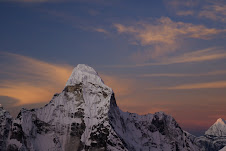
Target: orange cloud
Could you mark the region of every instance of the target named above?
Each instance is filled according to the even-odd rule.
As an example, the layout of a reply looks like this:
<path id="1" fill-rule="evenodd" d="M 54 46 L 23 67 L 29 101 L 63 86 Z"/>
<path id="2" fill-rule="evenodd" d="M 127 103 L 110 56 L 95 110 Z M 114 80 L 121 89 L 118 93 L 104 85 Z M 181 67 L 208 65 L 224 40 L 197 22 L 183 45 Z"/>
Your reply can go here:
<path id="1" fill-rule="evenodd" d="M 134 55 L 140 57 L 138 56 L 144 57 L 140 60 L 147 60 L 151 58 L 149 57 L 157 57 L 166 54 L 170 52 L 176 51 L 176 49 L 180 47 L 180 43 L 184 42 L 182 40 L 186 38 L 204 39 L 206 40 L 214 38 L 218 34 L 226 32 L 226 30 L 222 29 L 208 28 L 203 25 L 196 25 L 189 23 L 179 22 L 175 22 L 170 19 L 171 18 L 165 17 L 160 17 L 162 18 L 158 19 L 153 23 L 148 23 L 142 22 L 132 25 L 128 26 L 120 24 L 116 24 L 114 25 L 118 32 L 118 33 L 122 34 L 123 33 L 131 35 L 134 37 L 135 41 L 138 41 L 141 45 L 146 46 L 150 46 L 154 47 L 154 52 L 150 49 L 145 52 L 141 52 L 137 54 Z"/>
<path id="2" fill-rule="evenodd" d="M 102 28 L 94 28 L 94 31 L 101 32 L 99 33 L 109 34 L 109 32 Z"/>
<path id="3" fill-rule="evenodd" d="M 166 17 L 162 17 L 156 21 L 157 22 L 153 24 L 147 23 L 138 23 L 137 25 L 127 26 L 120 24 L 116 24 L 114 25 L 119 33 L 123 33 L 132 34 L 136 39 L 140 41 L 142 45 L 149 45 L 159 43 L 171 44 L 175 44 L 175 40 L 182 36 L 193 38 L 205 39 L 209 39 L 213 36 L 222 32 L 226 32 L 226 30 L 212 28 L 208 28 L 203 25 L 196 25 L 189 23 L 179 22 L 175 22 L 170 19 L 170 18 Z"/>
<path id="4" fill-rule="evenodd" d="M 111 76 L 104 74 L 102 74 L 100 75 L 103 80 L 105 83 L 107 85 L 112 88 L 117 97 L 121 97 L 128 96 L 126 95 L 132 94 L 132 93 L 135 89 L 134 85 L 136 85 L 134 81 L 134 80 L 126 78 L 127 79 L 115 76 Z"/>
<path id="5" fill-rule="evenodd" d="M 28 57 L 10 53 L 1 53 L 1 57 L 7 59 L 7 61 L 0 64 L 2 76 L 3 76 L 0 81 L 0 95 L 5 96 L 11 97 L 20 100 L 19 104 L 29 104 L 43 102 L 47 102 L 50 100 L 54 93 L 59 92 L 63 89 L 65 84 L 71 73 L 73 68 L 71 66 L 62 64 L 55 64 L 42 61 Z"/>
<path id="6" fill-rule="evenodd" d="M 32 58 L 16 54 L 0 52 L 0 57 L 3 61 L 5 58 L 7 62 L 1 62 L 0 65 L 1 70 L 0 72 L 3 77 L 0 80 L 0 96 L 7 96 L 19 100 L 19 103 L 17 105 L 37 103 L 43 102 L 47 102 L 52 99 L 53 94 L 57 92 L 61 92 L 65 85 L 67 80 L 72 72 L 73 67 L 69 65 L 65 64 L 58 64 L 50 63 Z M 101 74 L 101 78 L 103 79 L 105 83 L 113 89 L 116 94 L 116 96 L 122 103 L 127 96 L 132 94 L 135 89 L 136 89 L 134 80 L 111 75 L 112 76 L 105 74 Z"/>
<path id="7" fill-rule="evenodd" d="M 226 88 L 226 81 L 216 81 L 218 82 L 214 82 L 200 83 L 188 84 L 176 86 L 168 88 L 169 89 L 201 89 L 205 88 L 203 89 L 210 88 Z"/>
<path id="8" fill-rule="evenodd" d="M 55 87 L 55 89 L 51 86 L 37 86 L 31 83 L 22 83 L 18 82 L 14 81 L 16 82 L 9 82 L 1 83 L 0 92 L 0 96 L 6 96 L 17 99 L 19 100 L 18 104 L 15 105 L 29 104 L 45 102 L 47 102 L 50 100 L 54 93 L 53 91 L 57 89 Z"/>
<path id="9" fill-rule="evenodd" d="M 226 5 L 225 1 L 204 1 L 198 0 L 194 1 L 184 0 L 172 0 L 170 1 L 165 1 L 165 5 L 168 9 L 176 14 L 176 15 L 181 16 L 191 16 L 191 15 L 195 17 L 204 18 L 216 21 L 224 22 L 225 24 L 226 20 Z"/>

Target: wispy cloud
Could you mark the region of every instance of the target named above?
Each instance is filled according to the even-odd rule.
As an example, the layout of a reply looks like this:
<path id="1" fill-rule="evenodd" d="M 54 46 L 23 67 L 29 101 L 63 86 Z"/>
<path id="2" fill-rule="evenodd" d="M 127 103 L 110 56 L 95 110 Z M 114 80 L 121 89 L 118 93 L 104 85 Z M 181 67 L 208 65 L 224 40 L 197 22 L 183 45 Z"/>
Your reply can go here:
<path id="1" fill-rule="evenodd" d="M 195 12 L 191 10 L 187 10 L 185 11 L 181 10 L 179 11 L 178 11 L 175 13 L 179 16 L 185 16 L 194 15 L 195 13 Z"/>
<path id="2" fill-rule="evenodd" d="M 19 110 L 18 106 L 34 107 L 35 106 L 37 107 L 43 105 L 43 103 L 47 103 L 52 97 L 54 93 L 62 91 L 72 71 L 73 67 L 67 64 L 57 64 L 39 60 L 29 57 L 11 53 L 0 52 L 0 80 L 0 97 L 6 96 L 14 100 L 17 100 L 10 104 L 11 107 L 10 110 L 11 111 L 15 109 Z M 110 86 L 116 94 L 117 104 L 126 110 L 130 109 L 135 105 L 131 103 L 127 103 L 130 101 L 132 102 L 136 101 L 134 98 L 130 99 L 130 98 L 135 96 L 139 86 L 134 79 L 120 77 L 116 75 L 112 75 L 101 73 L 100 75 L 106 85 Z M 141 109 L 136 111 L 143 110 Z"/>
<path id="3" fill-rule="evenodd" d="M 213 38 L 213 36 L 222 32 L 225 32 L 226 30 L 212 28 L 208 28 L 203 25 L 196 25 L 189 23 L 179 22 L 175 22 L 170 19 L 170 18 L 166 17 L 162 17 L 159 19 L 155 21 L 157 22 L 153 23 L 139 23 L 134 25 L 128 26 L 120 24 L 116 24 L 114 25 L 119 33 L 125 33 L 133 35 L 142 45 L 149 45 L 158 43 L 171 44 L 175 44 L 175 40 L 181 36 L 189 37 L 192 38 L 205 39 L 209 39 Z"/>
<path id="4" fill-rule="evenodd" d="M 73 67 L 67 64 L 57 64 L 39 60 L 29 57 L 11 53 L 0 52 L 0 67 L 1 68 L 0 73 L 1 80 L 0 81 L 0 96 L 7 96 L 14 99 L 18 100 L 17 105 L 29 104 L 40 103 L 44 103 L 50 100 L 54 93 L 62 91 L 72 71 Z M 135 90 L 135 86 L 134 80 L 106 74 L 100 74 L 101 78 L 103 79 L 105 83 L 113 89 L 116 94 L 117 98 L 119 98 L 121 103 L 125 97 L 132 94 Z"/>
<path id="5" fill-rule="evenodd" d="M 199 17 L 203 17 L 216 21 L 226 22 L 226 2 L 224 1 L 220 1 L 214 2 L 214 1 L 207 5 L 204 5 L 202 9 L 201 10 L 198 15 Z"/>
<path id="6" fill-rule="evenodd" d="M 175 22 L 170 19 L 171 18 L 166 17 L 162 17 L 151 23 L 144 22 L 140 22 L 133 25 L 129 25 L 115 24 L 114 25 L 118 32 L 118 33 L 132 35 L 135 41 L 139 43 L 143 46 L 150 46 L 153 48 L 144 52 L 139 52 L 134 54 L 134 58 L 138 57 L 142 59 L 143 60 L 147 60 L 153 57 L 159 56 L 178 50 L 178 49 L 185 38 L 189 38 L 200 39 L 208 40 L 216 37 L 216 35 L 225 33 L 226 31 L 226 30 L 222 29 L 208 28 L 203 25 L 196 25 L 189 23 L 179 22 Z"/>
<path id="7" fill-rule="evenodd" d="M 0 57 L 7 60 L 7 62 L 1 62 L 0 65 L 1 70 L 0 93 L 1 96 L 6 96 L 14 98 L 19 100 L 19 104 L 30 104 L 35 103 L 46 102 L 50 100 L 54 93 L 59 92 L 62 90 L 66 82 L 70 75 L 73 68 L 69 65 L 63 64 L 58 64 L 50 63 L 42 61 L 28 57 L 16 54 L 9 53 L 5 53 L 1 52 Z"/>
<path id="8" fill-rule="evenodd" d="M 14 105 L 30 104 L 44 102 L 48 102 L 54 94 L 53 89 L 57 90 L 52 86 L 48 86 L 46 83 L 46 86 L 42 85 L 43 86 L 37 86 L 31 82 L 26 82 L 10 81 L 7 81 L 3 82 L 5 83 L 1 82 L 0 89 L 0 95 L 3 96 L 7 96 L 18 100 L 20 101 L 15 103 L 18 103 Z M 59 93 L 59 90 L 58 91 Z"/>
<path id="9" fill-rule="evenodd" d="M 165 57 L 161 59 L 159 59 L 155 62 L 139 64 L 131 65 L 119 65 L 109 66 L 107 67 L 122 68 L 131 68 L 140 67 L 151 66 L 168 65 L 182 63 L 195 63 L 207 61 L 211 61 L 215 60 L 226 59 L 226 53 L 224 49 L 223 48 L 213 47 L 211 48 L 209 48 L 201 50 L 197 50 L 192 52 L 188 52 L 183 54 L 169 57 Z"/>
<path id="10" fill-rule="evenodd" d="M 165 64 L 181 63 L 192 62 L 199 62 L 211 60 L 215 60 L 222 59 L 226 58 L 226 52 L 222 51 L 223 50 L 218 50 L 214 48 L 210 48 L 206 49 L 193 52 L 186 53 L 182 55 L 170 58 L 169 58 L 167 62 L 165 62 Z M 164 65 L 164 62 L 162 62 L 163 63 Z"/>
<path id="11" fill-rule="evenodd" d="M 226 70 L 217 70 L 219 71 L 215 71 L 204 73 L 198 73 L 194 74 L 196 73 L 192 74 L 188 73 L 184 74 L 176 73 L 168 73 L 152 74 L 143 74 L 138 76 L 141 77 L 195 77 L 208 76 L 223 75 L 225 75 L 226 74 Z"/>
<path id="12" fill-rule="evenodd" d="M 226 20 L 226 3 L 225 1 L 217 0 L 209 0 L 203 1 L 199 0 L 195 1 L 185 0 L 174 0 L 170 1 L 165 1 L 166 5 L 166 7 L 171 8 L 169 9 L 177 14 L 175 15 L 182 16 L 191 16 L 200 18 L 204 18 L 216 21 L 224 22 L 225 24 Z"/>
<path id="13" fill-rule="evenodd" d="M 217 48 L 213 47 L 215 48 L 209 48 L 201 50 L 199 50 L 192 52 L 184 53 L 184 54 L 172 57 L 165 58 L 158 62 L 154 63 L 139 64 L 136 66 L 141 66 L 158 65 L 164 65 L 180 63 L 198 62 L 208 61 L 221 59 L 225 59 L 226 57 L 226 52 L 222 49 Z"/>
<path id="14" fill-rule="evenodd" d="M 106 30 L 102 28 L 93 28 L 94 31 L 106 34 L 108 34 L 110 33 Z"/>
<path id="15" fill-rule="evenodd" d="M 175 90 L 179 90 L 194 89 L 207 89 L 222 88 L 226 88 L 226 81 L 218 81 L 214 82 L 210 82 L 202 83 L 197 83 L 187 84 L 174 86 L 170 87 L 163 88 L 159 88 L 157 89 L 162 89 Z"/>

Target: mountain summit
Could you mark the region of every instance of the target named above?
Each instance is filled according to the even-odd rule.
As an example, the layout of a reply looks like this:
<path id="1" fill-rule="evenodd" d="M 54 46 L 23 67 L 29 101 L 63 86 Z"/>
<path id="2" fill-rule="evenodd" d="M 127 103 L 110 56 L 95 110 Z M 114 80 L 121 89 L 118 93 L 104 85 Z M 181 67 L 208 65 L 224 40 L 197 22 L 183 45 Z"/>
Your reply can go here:
<path id="1" fill-rule="evenodd" d="M 224 119 L 220 118 L 206 131 L 204 136 L 197 137 L 195 140 L 196 144 L 203 150 L 208 151 L 217 151 L 221 149 L 224 150 L 226 145 L 226 123 Z M 224 148 L 224 149 L 221 148 L 225 147 Z"/>
<path id="2" fill-rule="evenodd" d="M 107 86 L 103 84 L 105 83 L 101 79 L 98 74 L 93 68 L 83 64 L 79 64 L 78 66 L 73 69 L 72 73 L 66 84 L 66 86 L 75 86 L 73 85 L 82 83 L 84 84 L 91 83 L 105 87 Z M 108 88 L 109 90 L 109 87 Z"/>
<path id="3" fill-rule="evenodd" d="M 19 150 L 24 151 L 95 151 L 150 151 L 198 151 L 198 148 L 190 137 L 188 133 L 184 132 L 174 119 L 174 118 L 162 112 L 158 112 L 154 114 L 140 115 L 134 113 L 124 112 L 119 109 L 116 103 L 115 97 L 112 89 L 105 85 L 94 69 L 86 65 L 78 65 L 73 71 L 62 92 L 54 95 L 51 101 L 43 107 L 29 110 L 22 108 L 16 119 L 13 119 L 8 112 L 1 107 L 0 110 L 0 148 L 4 151 L 6 150 L 13 151 Z"/>
<path id="4" fill-rule="evenodd" d="M 223 119 L 219 118 L 205 133 L 205 135 L 210 135 L 219 137 L 224 136 L 226 136 L 226 121 Z"/>

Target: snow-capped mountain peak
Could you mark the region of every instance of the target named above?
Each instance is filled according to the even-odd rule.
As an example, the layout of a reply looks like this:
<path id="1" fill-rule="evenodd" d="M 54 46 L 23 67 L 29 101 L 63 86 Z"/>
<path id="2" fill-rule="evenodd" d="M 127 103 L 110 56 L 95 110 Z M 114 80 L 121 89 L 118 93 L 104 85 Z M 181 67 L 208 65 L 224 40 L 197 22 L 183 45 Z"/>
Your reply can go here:
<path id="1" fill-rule="evenodd" d="M 224 119 L 220 118 L 218 119 L 216 119 L 218 120 L 214 123 L 220 125 L 218 124 L 222 125 L 225 125 L 226 123 L 226 121 Z"/>
<path id="2" fill-rule="evenodd" d="M 224 119 L 220 118 L 205 132 L 205 135 L 215 136 L 219 137 L 224 136 L 226 136 L 226 121 Z"/>
<path id="3" fill-rule="evenodd" d="M 112 151 L 122 151 L 149 150 L 158 151 L 162 150 L 167 151 L 175 150 L 187 151 L 198 151 L 198 149 L 191 138 L 186 134 L 172 117 L 162 112 L 158 112 L 154 114 L 140 115 L 133 113 L 125 112 L 121 111 L 117 105 L 112 89 L 106 86 L 95 70 L 87 65 L 81 64 L 75 67 L 63 91 L 59 94 L 55 94 L 50 102 L 43 107 L 36 109 L 26 110 L 28 109 L 22 109 L 16 119 L 12 119 L 8 112 L 0 108 L 0 112 L 5 113 L 0 115 L 0 123 L 2 123 L 0 127 L 0 148 L 3 150 L 13 150 L 34 151 L 38 150 L 47 151 L 47 150 L 56 151 L 74 150 L 79 151 L 95 151 L 93 150 L 103 151 L 107 150 Z"/>
<path id="4" fill-rule="evenodd" d="M 197 137 L 195 140 L 196 144 L 202 149 L 200 150 L 213 151 L 226 151 L 224 146 L 226 146 L 226 123 L 224 119 L 220 118 L 206 131 L 204 136 Z"/>
<path id="5" fill-rule="evenodd" d="M 110 88 L 106 86 L 103 81 L 98 74 L 93 68 L 88 66 L 84 64 L 78 64 L 73 70 L 72 74 L 71 75 L 66 84 L 66 88 L 68 86 L 73 86 L 77 84 L 83 83 L 84 84 L 90 83 L 98 85 L 103 87 L 107 87 L 108 89 Z"/>

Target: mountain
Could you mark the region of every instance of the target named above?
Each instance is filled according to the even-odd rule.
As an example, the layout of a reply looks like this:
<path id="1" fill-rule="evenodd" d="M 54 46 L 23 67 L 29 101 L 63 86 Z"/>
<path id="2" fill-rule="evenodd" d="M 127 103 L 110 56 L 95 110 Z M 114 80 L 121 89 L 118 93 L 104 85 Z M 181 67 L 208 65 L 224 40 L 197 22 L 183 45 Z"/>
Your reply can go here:
<path id="1" fill-rule="evenodd" d="M 220 137 L 224 137 L 225 136 L 226 138 L 226 121 L 223 119 L 219 118 L 205 133 L 205 135 L 212 136 Z"/>
<path id="2" fill-rule="evenodd" d="M 206 131 L 204 136 L 198 137 L 195 140 L 196 144 L 199 145 L 202 150 L 209 151 L 217 151 L 221 149 L 225 146 L 226 146 L 226 123 L 224 119 L 219 118 L 210 128 Z"/>
<path id="3" fill-rule="evenodd" d="M 79 151 L 83 150 L 88 151 L 147 151 L 198 151 L 199 149 L 194 142 L 194 137 L 183 131 L 174 118 L 162 112 L 158 112 L 154 114 L 139 115 L 134 113 L 125 112 L 121 111 L 117 105 L 112 89 L 106 86 L 95 70 L 89 66 L 80 64 L 73 71 L 62 92 L 54 95 L 51 101 L 43 107 L 29 110 L 23 108 L 14 120 L 7 111 L 0 107 L 0 149 L 3 151 L 7 150 L 12 151 L 18 150 L 23 151 Z"/>

